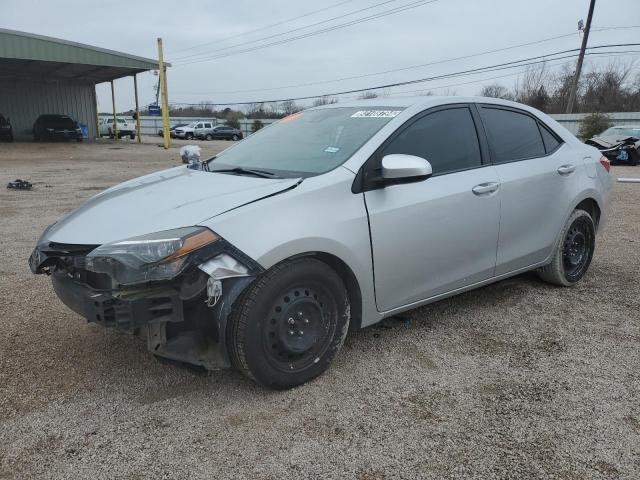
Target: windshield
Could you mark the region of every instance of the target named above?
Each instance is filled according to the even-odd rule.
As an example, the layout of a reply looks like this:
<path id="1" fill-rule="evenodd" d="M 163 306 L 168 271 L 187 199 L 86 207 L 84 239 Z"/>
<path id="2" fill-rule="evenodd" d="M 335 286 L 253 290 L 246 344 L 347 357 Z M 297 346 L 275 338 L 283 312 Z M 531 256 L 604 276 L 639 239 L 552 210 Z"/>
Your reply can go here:
<path id="1" fill-rule="evenodd" d="M 394 117 L 401 113 L 402 108 L 374 107 L 363 108 L 347 107 L 345 108 L 329 108 L 307 111 L 294 114 L 250 136 L 232 148 L 225 151 L 213 159 L 209 166 L 210 171 L 235 168 L 264 170 L 282 176 L 310 176 L 327 172 L 342 164 L 350 157 L 368 140 Z"/>
<path id="2" fill-rule="evenodd" d="M 603 132 L 600 136 L 629 136 L 640 137 L 640 128 L 633 128 L 611 127 Z"/>
<path id="3" fill-rule="evenodd" d="M 64 129 L 75 128 L 75 123 L 70 117 L 66 116 L 48 115 L 41 116 L 43 123 L 46 127 L 55 128 L 60 128 Z"/>

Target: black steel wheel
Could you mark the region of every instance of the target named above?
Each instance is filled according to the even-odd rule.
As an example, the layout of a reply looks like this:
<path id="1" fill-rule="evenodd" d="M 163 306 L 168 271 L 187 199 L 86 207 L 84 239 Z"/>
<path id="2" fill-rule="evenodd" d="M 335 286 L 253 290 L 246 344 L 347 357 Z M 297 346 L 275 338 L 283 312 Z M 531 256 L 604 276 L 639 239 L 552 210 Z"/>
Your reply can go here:
<path id="1" fill-rule="evenodd" d="M 555 251 L 550 263 L 538 270 L 539 276 L 547 282 L 563 286 L 570 286 L 575 284 L 584 276 L 588 269 L 592 259 L 595 247 L 595 224 L 590 214 L 582 210 L 575 210 L 566 223 L 561 235 L 561 240 Z"/>
<path id="2" fill-rule="evenodd" d="M 264 385 L 279 389 L 289 388 L 311 380 L 326 370 L 343 343 L 349 324 L 349 302 L 343 282 L 333 269 L 324 263 L 312 258 L 301 258 L 276 265 L 256 280 L 237 300 L 227 328 L 227 342 L 233 365 L 246 375 Z"/>
<path id="3" fill-rule="evenodd" d="M 587 218 L 581 216 L 572 223 L 565 237 L 563 245 L 563 262 L 565 275 L 569 281 L 575 281 L 583 276 L 592 258 L 594 242 L 592 224 Z"/>

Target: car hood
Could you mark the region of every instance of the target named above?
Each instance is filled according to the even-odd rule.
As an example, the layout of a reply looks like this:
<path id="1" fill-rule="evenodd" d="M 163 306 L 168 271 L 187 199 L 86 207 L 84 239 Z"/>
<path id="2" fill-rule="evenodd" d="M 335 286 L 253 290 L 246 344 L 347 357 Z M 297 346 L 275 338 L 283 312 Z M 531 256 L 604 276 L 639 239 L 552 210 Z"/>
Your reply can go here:
<path id="1" fill-rule="evenodd" d="M 115 186 L 96 195 L 45 231 L 39 243 L 52 242 L 75 244 L 96 245 L 154 232 L 194 225 L 238 207 L 287 190 L 299 184 L 300 179 L 269 179 L 191 170 L 184 166 L 171 169 L 140 177 Z"/>
<path id="2" fill-rule="evenodd" d="M 607 135 L 608 136 L 597 136 L 590 139 L 590 142 L 600 145 L 605 148 L 612 148 L 628 142 L 636 143 L 640 143 L 640 141 L 637 137 L 625 135 L 619 136 L 621 135 L 616 136 L 616 135 L 611 136 Z"/>

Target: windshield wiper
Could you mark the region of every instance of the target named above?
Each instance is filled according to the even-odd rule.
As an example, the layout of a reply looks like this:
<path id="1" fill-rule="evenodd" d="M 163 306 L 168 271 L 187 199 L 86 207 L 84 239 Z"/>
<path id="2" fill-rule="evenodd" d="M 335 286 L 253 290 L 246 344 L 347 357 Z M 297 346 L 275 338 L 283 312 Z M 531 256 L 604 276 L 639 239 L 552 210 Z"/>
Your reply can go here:
<path id="1" fill-rule="evenodd" d="M 252 175 L 263 178 L 280 178 L 275 174 L 266 170 L 252 169 L 248 169 L 240 167 L 236 167 L 229 169 L 221 169 L 209 170 L 210 172 L 215 173 L 235 173 L 241 175 Z"/>

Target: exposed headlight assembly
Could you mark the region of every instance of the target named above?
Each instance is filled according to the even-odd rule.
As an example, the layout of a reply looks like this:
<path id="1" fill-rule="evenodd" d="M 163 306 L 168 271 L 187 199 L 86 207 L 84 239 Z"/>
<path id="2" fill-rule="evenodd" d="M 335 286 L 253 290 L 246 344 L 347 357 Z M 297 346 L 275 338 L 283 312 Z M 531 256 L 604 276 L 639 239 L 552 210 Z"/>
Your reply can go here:
<path id="1" fill-rule="evenodd" d="M 86 269 L 93 272 L 107 274 L 116 282 L 122 285 L 172 279 L 181 273 L 187 265 L 189 256 L 201 248 L 218 241 L 219 237 L 209 229 L 202 227 L 186 227 L 141 236 L 102 245 L 89 253 L 86 257 Z"/>

